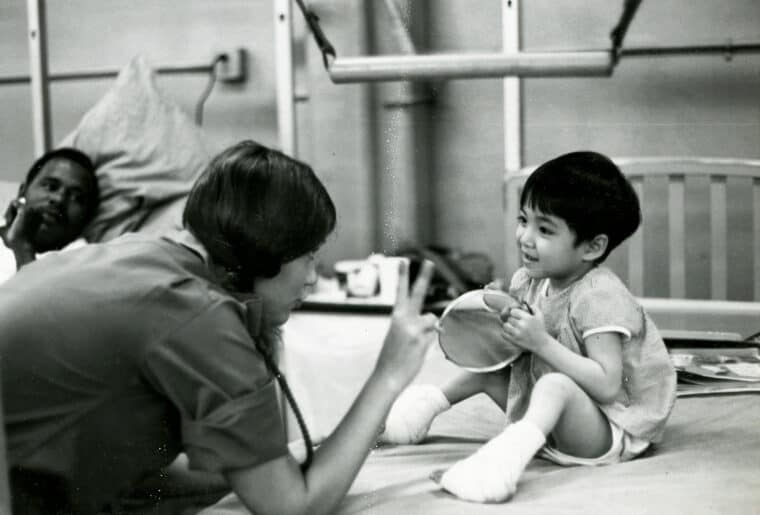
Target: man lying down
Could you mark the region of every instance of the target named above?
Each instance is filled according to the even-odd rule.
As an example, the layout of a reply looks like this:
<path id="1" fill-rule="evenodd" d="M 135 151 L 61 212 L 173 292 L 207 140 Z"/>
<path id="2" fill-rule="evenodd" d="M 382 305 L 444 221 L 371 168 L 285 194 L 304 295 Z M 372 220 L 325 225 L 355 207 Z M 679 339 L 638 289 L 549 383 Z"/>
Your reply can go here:
<path id="1" fill-rule="evenodd" d="M 89 157 L 77 149 L 65 147 L 47 152 L 33 163 L 19 189 L 17 197 L 8 205 L 0 224 L 0 284 L 6 280 L 22 267 L 48 251 L 75 248 L 84 244 L 82 232 L 95 215 L 99 204 L 99 191 L 94 167 Z"/>

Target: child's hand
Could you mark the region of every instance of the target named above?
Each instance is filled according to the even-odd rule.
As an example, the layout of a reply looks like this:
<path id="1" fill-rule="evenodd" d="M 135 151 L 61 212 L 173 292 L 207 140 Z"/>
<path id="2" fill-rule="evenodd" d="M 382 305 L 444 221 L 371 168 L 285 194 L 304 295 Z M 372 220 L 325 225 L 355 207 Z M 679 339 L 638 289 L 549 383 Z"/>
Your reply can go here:
<path id="1" fill-rule="evenodd" d="M 510 342 L 530 352 L 539 353 L 544 344 L 546 343 L 548 334 L 546 331 L 544 318 L 541 312 L 537 309 L 527 305 L 524 307 L 513 307 L 506 310 L 502 314 L 504 334 Z"/>

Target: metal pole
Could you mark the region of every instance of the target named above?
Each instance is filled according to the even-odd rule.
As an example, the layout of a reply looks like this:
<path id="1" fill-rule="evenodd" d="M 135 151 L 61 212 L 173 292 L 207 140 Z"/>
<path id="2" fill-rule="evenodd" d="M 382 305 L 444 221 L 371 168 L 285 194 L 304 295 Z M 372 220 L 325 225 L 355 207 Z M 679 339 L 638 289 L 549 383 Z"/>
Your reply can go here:
<path id="1" fill-rule="evenodd" d="M 506 174 L 515 173 L 522 167 L 522 119 L 521 82 L 518 76 L 503 78 L 504 110 L 504 136 L 505 158 L 504 164 Z M 515 54 L 520 52 L 520 16 L 518 0 L 502 0 L 503 51 L 508 54 Z M 514 228 L 515 220 L 507 220 L 505 227 L 505 252 L 506 274 L 513 274 L 518 267 L 517 254 L 514 247 Z M 506 212 L 506 202 L 515 202 L 515 198 L 507 198 L 506 187 L 503 189 L 503 206 Z"/>
<path id="2" fill-rule="evenodd" d="M 728 58 L 732 57 L 734 54 L 755 53 L 760 52 L 760 43 L 735 43 L 730 40 L 722 44 L 702 44 L 679 46 L 645 47 L 625 47 L 620 50 L 620 57 L 645 57 L 658 56 L 681 55 L 716 54 L 722 54 Z"/>
<path id="3" fill-rule="evenodd" d="M 295 157 L 297 156 L 296 123 L 294 97 L 294 83 L 292 29 L 292 7 L 291 0 L 274 0 L 275 32 L 275 54 L 277 101 L 278 131 L 280 148 L 285 154 Z"/>
<path id="4" fill-rule="evenodd" d="M 587 51 L 585 52 L 543 52 L 508 54 L 477 54 L 396 55 L 388 56 L 337 58 L 332 61 L 328 69 L 331 80 L 335 83 L 408 80 L 419 79 L 504 77 L 508 76 L 531 77 L 609 76 L 612 72 L 613 66 L 610 51 Z"/>
<path id="5" fill-rule="evenodd" d="M 519 76 L 504 78 L 504 127 L 505 149 L 505 171 L 518 171 L 522 165 L 522 123 L 521 86 Z M 507 54 L 516 54 L 520 52 L 520 34 L 519 5 L 518 0 L 503 0 L 502 14 L 503 34 L 503 51 Z"/>
<path id="6" fill-rule="evenodd" d="M 30 61 L 30 74 L 32 105 L 34 153 L 37 158 L 45 153 L 50 147 L 51 141 L 51 126 L 47 57 L 47 42 L 45 16 L 45 0 L 27 0 L 28 26 L 28 37 Z"/>
<path id="7" fill-rule="evenodd" d="M 48 83 L 63 81 L 95 80 L 112 78 L 118 76 L 119 70 L 92 70 L 90 71 L 74 71 L 54 74 L 49 72 L 48 77 Z M 168 67 L 161 67 L 154 70 L 156 74 L 163 75 L 172 75 L 202 73 L 207 74 L 213 70 L 213 66 L 207 64 L 199 65 Z M 16 76 L 0 76 L 0 85 L 9 84 L 23 84 L 32 82 L 30 75 L 18 75 Z"/>
<path id="8" fill-rule="evenodd" d="M 7 455 L 6 448 L 5 425 L 3 421 L 2 394 L 2 383 L 0 380 L 0 515 L 10 514 L 11 504 L 9 483 Z"/>
<path id="9" fill-rule="evenodd" d="M 403 22 L 403 16 L 399 4 L 394 0 L 385 0 L 384 3 L 391 20 L 391 29 L 395 36 L 396 42 L 400 45 L 402 54 L 407 55 L 417 54 L 416 47 L 410 35 Z"/>

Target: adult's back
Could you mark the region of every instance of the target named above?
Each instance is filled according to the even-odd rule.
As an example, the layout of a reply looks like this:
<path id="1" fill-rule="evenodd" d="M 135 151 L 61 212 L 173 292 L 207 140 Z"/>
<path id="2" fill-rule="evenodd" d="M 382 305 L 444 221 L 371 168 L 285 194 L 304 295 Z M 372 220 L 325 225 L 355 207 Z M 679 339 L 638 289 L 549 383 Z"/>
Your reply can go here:
<path id="1" fill-rule="evenodd" d="M 248 309 L 211 281 L 201 256 L 186 246 L 168 239 L 155 240 L 129 235 L 109 243 L 91 245 L 29 264 L 0 288 L 0 362 L 5 398 L 5 420 L 14 496 L 32 487 L 24 483 L 49 483 L 48 503 L 67 503 L 67 492 L 77 489 L 79 502 L 91 502 L 94 509 L 114 495 L 114 488 L 127 486 L 147 471 L 169 464 L 180 450 L 177 443 L 193 438 L 182 434 L 181 419 L 203 418 L 198 405 L 188 398 L 187 377 L 196 375 L 199 383 L 214 370 L 204 361 L 215 354 L 245 363 L 252 382 L 259 371 L 262 384 L 269 380 L 261 362 L 234 355 L 236 343 L 212 333 L 218 325 L 202 323 L 206 316 L 226 316 L 230 327 L 247 324 Z M 195 360 L 205 362 L 193 372 Z"/>

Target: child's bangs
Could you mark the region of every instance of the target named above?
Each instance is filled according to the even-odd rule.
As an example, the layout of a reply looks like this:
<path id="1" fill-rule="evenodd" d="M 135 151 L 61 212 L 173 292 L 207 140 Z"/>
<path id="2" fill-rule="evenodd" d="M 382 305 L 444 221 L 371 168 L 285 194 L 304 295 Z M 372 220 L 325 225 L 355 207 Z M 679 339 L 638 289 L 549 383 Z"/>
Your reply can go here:
<path id="1" fill-rule="evenodd" d="M 528 189 L 524 189 L 521 196 L 521 208 L 527 207 L 535 211 L 539 211 L 544 214 L 565 217 L 562 215 L 573 209 L 575 201 L 568 196 L 560 191 L 555 191 L 535 185 L 535 187 Z"/>

